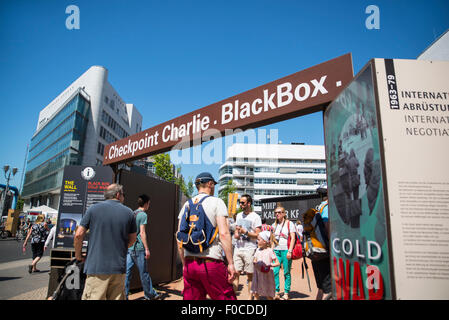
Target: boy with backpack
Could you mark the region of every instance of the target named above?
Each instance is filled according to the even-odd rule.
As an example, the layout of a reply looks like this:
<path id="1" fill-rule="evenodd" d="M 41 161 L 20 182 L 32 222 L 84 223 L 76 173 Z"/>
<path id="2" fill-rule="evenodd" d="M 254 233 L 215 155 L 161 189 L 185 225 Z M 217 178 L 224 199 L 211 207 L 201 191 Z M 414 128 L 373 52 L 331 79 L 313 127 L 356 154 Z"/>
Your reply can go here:
<path id="1" fill-rule="evenodd" d="M 128 301 L 129 290 L 132 274 L 132 269 L 135 264 L 138 269 L 141 282 L 144 293 L 144 300 L 155 300 L 160 298 L 160 296 L 153 287 L 151 278 L 147 267 L 150 254 L 148 238 L 146 232 L 146 227 L 148 219 L 147 212 L 149 210 L 150 202 L 150 196 L 143 194 L 138 197 L 138 209 L 133 212 L 136 220 L 137 232 L 136 242 L 128 249 L 126 269 L 125 288 L 125 297 Z"/>
<path id="2" fill-rule="evenodd" d="M 210 173 L 204 171 L 196 177 L 195 184 L 199 193 L 185 203 L 178 216 L 179 222 L 176 237 L 178 244 L 178 252 L 183 265 L 183 277 L 184 281 L 183 300 L 206 300 L 206 293 L 212 300 L 237 300 L 232 286 L 232 282 L 236 275 L 232 254 L 232 243 L 227 220 L 228 216 L 226 205 L 221 199 L 213 196 L 216 182 Z M 227 262 L 223 261 L 223 251 Z"/>
<path id="3" fill-rule="evenodd" d="M 328 205 L 327 192 L 327 188 L 320 187 L 317 191 L 322 194 L 322 201 L 316 210 L 312 208 L 308 209 L 304 214 L 303 218 L 304 222 L 304 239 L 303 239 L 306 256 L 311 260 L 316 282 L 318 289 L 316 300 L 322 300 L 325 293 L 327 295 L 324 299 L 326 300 L 331 298 L 332 292 L 330 269 L 329 240 Z"/>

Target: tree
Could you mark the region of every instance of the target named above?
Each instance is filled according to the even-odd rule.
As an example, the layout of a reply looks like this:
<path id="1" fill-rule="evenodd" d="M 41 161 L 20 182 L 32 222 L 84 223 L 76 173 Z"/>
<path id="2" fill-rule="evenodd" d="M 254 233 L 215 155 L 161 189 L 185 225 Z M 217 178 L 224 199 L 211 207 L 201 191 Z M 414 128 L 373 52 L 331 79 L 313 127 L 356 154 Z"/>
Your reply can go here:
<path id="1" fill-rule="evenodd" d="M 194 191 L 192 178 L 190 177 L 187 186 L 184 179 L 181 173 L 181 167 L 176 168 L 177 172 L 177 177 L 175 177 L 174 172 L 174 166 L 171 162 L 169 154 L 159 154 L 153 157 L 154 160 L 155 174 L 167 181 L 177 184 L 180 188 L 181 192 L 185 195 L 190 198 L 193 196 Z"/>
<path id="2" fill-rule="evenodd" d="M 177 169 L 177 178 L 175 178 L 175 184 L 177 184 L 180 188 L 182 193 L 186 195 L 188 197 L 187 187 L 183 177 L 181 174 L 181 169 L 179 166 Z"/>
<path id="3" fill-rule="evenodd" d="M 219 198 L 220 198 L 224 201 L 227 206 L 228 203 L 228 194 L 231 193 L 235 193 L 235 192 L 237 188 L 235 184 L 231 178 L 227 183 L 225 187 L 219 192 Z"/>
<path id="4" fill-rule="evenodd" d="M 189 180 L 187 186 L 187 192 L 186 196 L 190 198 L 194 196 L 193 195 L 195 191 L 195 189 L 193 181 L 193 177 L 189 177 Z"/>
<path id="5" fill-rule="evenodd" d="M 168 154 L 158 154 L 153 157 L 154 161 L 155 173 L 157 175 L 163 179 L 169 182 L 175 182 L 175 179 L 173 171 L 173 165 L 170 160 L 170 155 Z"/>
<path id="6" fill-rule="evenodd" d="M 23 208 L 24 204 L 24 200 L 19 196 L 19 199 L 17 200 L 16 209 L 20 210 L 20 212 Z"/>

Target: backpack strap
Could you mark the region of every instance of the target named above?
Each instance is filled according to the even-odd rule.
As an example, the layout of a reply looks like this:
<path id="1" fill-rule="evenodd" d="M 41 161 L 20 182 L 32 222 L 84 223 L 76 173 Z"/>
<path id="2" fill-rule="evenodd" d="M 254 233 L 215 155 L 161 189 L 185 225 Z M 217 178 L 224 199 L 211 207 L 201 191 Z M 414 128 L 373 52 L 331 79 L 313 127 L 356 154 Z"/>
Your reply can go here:
<path id="1" fill-rule="evenodd" d="M 189 222 L 190 212 L 190 207 L 191 209 L 194 205 L 192 200 L 191 198 L 189 199 L 188 200 L 184 210 L 183 218 L 184 218 L 186 222 Z M 184 241 L 182 240 L 180 241 L 178 241 L 178 244 L 180 250 L 183 247 Z M 191 230 L 190 230 L 187 238 L 187 240 L 190 235 Z M 187 242 L 185 243 L 188 243 L 188 239 Z"/>
<path id="2" fill-rule="evenodd" d="M 210 197 L 210 195 L 207 195 L 203 197 L 198 203 L 198 205 L 202 203 L 206 198 Z"/>
<path id="3" fill-rule="evenodd" d="M 319 241 L 325 246 L 326 250 L 329 250 L 329 245 L 328 236 L 321 214 L 316 214 L 312 222 L 313 228 L 314 226 L 315 233 Z"/>
<path id="4" fill-rule="evenodd" d="M 323 205 L 322 205 L 319 211 L 320 215 L 321 215 L 324 209 L 328 204 L 328 202 L 327 202 Z"/>

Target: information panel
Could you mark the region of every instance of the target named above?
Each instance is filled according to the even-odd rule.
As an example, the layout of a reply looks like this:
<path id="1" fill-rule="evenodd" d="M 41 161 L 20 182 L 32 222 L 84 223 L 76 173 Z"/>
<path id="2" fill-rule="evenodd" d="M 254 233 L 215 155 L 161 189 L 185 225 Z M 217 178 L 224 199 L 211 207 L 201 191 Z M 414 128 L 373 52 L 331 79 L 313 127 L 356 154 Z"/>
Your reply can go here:
<path id="1" fill-rule="evenodd" d="M 375 100 L 372 63 L 370 62 L 342 92 L 327 109 L 325 113 L 325 135 L 329 206 L 331 265 L 331 273 L 334 297 L 339 300 L 359 300 L 392 299 L 392 290 L 389 246 L 381 161 L 381 148 Z"/>
<path id="2" fill-rule="evenodd" d="M 90 206 L 96 203 L 104 200 L 104 190 L 113 182 L 113 173 L 110 167 L 94 166 L 67 166 L 64 170 L 63 183 L 62 183 L 55 244 L 55 248 L 61 247 L 66 248 L 73 248 L 73 243 L 75 232 L 81 221 L 83 215 Z"/>
<path id="3" fill-rule="evenodd" d="M 396 295 L 398 299 L 449 299 L 449 172 L 448 168 L 449 150 L 449 62 L 431 61 L 375 59 L 375 64 L 379 101 L 379 107 L 385 156 L 385 166 L 394 267 L 394 276 L 396 284 Z"/>

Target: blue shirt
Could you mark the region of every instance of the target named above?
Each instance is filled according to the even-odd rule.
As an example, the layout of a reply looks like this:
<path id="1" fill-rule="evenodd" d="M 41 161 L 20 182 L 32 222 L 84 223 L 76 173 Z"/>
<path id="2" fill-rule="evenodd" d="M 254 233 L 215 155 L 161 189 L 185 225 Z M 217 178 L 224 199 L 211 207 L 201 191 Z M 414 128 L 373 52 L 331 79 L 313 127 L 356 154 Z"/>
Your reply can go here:
<path id="1" fill-rule="evenodd" d="M 327 200 L 322 202 L 321 203 L 319 206 L 319 210 L 317 211 L 321 212 L 321 216 L 323 220 L 323 222 L 328 222 L 329 219 L 328 214 L 328 202 Z"/>
<path id="2" fill-rule="evenodd" d="M 122 274 L 126 273 L 126 258 L 129 240 L 129 234 L 136 233 L 137 229 L 133 211 L 116 200 L 107 200 L 92 205 L 86 212 L 82 219 L 80 225 L 89 230 L 89 236 L 87 257 L 85 263 L 84 272 L 89 275 L 100 274 Z"/>

